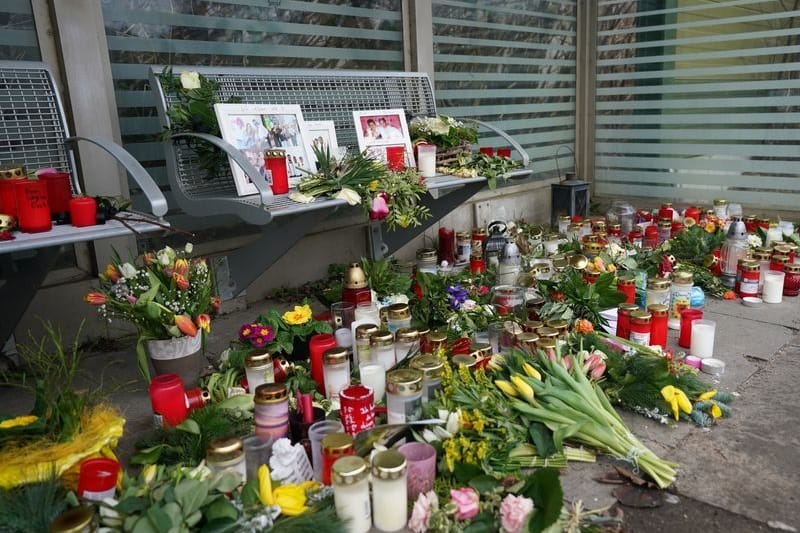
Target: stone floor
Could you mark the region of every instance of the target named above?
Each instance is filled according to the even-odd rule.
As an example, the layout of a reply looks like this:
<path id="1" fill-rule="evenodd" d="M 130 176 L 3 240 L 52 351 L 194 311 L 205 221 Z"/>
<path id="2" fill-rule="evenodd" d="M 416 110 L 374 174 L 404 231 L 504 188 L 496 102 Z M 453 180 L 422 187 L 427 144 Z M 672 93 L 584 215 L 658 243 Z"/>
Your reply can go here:
<path id="1" fill-rule="evenodd" d="M 776 305 L 748 308 L 735 301 L 708 300 L 704 317 L 717 321 L 715 356 L 726 361 L 726 372 L 713 383 L 717 388 L 737 393 L 733 418 L 724 419 L 709 431 L 685 423 L 675 426 L 665 426 L 632 413 L 622 414 L 633 432 L 657 454 L 680 463 L 674 498 L 657 509 L 623 508 L 626 518 L 626 532 L 743 532 L 767 530 L 783 526 L 800 529 L 800 453 L 800 416 L 797 409 L 797 385 L 800 381 L 800 304 L 795 297 Z M 107 375 L 125 386 L 112 397 L 127 419 L 125 435 L 120 443 L 121 458 L 128 457 L 138 436 L 151 427 L 151 412 L 145 383 L 138 377 L 132 338 L 123 351 L 89 354 L 86 367 L 97 376 L 104 367 Z M 572 464 L 561 477 L 568 500 L 580 499 L 588 509 L 613 505 L 616 500 L 611 493 L 615 486 L 599 484 L 591 478 L 602 476 L 616 462 L 603 456 L 594 464 Z M 215 320 L 207 354 L 218 354 L 236 333 L 241 323 L 250 319 L 271 304 L 262 302 L 255 307 L 225 315 Z M 0 406 L 19 414 L 30 408 L 31 400 L 11 389 L 0 388 Z M 670 331 L 669 345 L 676 349 L 677 332 Z"/>

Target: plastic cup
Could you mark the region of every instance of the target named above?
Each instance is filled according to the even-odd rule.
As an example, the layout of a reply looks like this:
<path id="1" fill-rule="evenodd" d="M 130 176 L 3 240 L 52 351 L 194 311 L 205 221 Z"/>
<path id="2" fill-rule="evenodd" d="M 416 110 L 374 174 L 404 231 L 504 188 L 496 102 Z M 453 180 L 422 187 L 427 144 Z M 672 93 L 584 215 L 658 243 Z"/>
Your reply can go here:
<path id="1" fill-rule="evenodd" d="M 101 501 L 106 498 L 114 498 L 118 476 L 120 469 L 120 464 L 115 460 L 108 458 L 97 458 L 83 461 L 80 466 L 78 485 L 78 496 L 84 499 L 95 501 Z"/>
<path id="2" fill-rule="evenodd" d="M 428 443 L 416 442 L 412 442 L 401 445 L 397 450 L 406 458 L 408 467 L 407 486 L 408 501 L 416 501 L 419 494 L 428 492 L 432 490 L 434 484 L 436 469 L 436 451 L 434 447 Z"/>
<path id="3" fill-rule="evenodd" d="M 248 480 L 258 479 L 258 470 L 261 465 L 268 465 L 271 454 L 273 441 L 271 437 L 266 440 L 262 440 L 261 436 L 256 435 L 252 435 L 243 439 L 243 444 L 244 448 L 246 465 L 246 475 Z"/>
<path id="4" fill-rule="evenodd" d="M 312 463 L 314 474 L 314 479 L 320 483 L 322 480 L 322 455 L 321 442 L 324 437 L 331 433 L 338 433 L 343 432 L 343 426 L 339 421 L 331 420 L 323 420 L 310 426 L 308 432 L 308 436 L 311 443 Z"/>
<path id="5" fill-rule="evenodd" d="M 355 320 L 355 305 L 351 302 L 336 302 L 331 305 L 331 318 L 332 316 L 334 330 L 342 328 L 350 328 L 351 323 Z"/>

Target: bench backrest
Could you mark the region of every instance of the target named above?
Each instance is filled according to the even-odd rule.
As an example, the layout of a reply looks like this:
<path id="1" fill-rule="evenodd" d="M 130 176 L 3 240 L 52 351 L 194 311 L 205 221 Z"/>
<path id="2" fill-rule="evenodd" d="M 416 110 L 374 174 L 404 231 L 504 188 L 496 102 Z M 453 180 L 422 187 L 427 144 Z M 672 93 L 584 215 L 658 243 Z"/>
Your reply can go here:
<path id="1" fill-rule="evenodd" d="M 236 96 L 243 104 L 297 104 L 301 106 L 304 119 L 309 121 L 330 120 L 334 122 L 339 146 L 358 149 L 352 110 L 404 109 L 408 119 L 414 116 L 433 116 L 436 112 L 433 90 L 427 74 L 411 72 L 277 69 L 273 68 L 240 68 L 175 66 L 172 70 L 176 76 L 185 70 L 198 72 L 209 79 L 216 80 L 220 85 L 218 96 L 222 102 Z M 183 142 L 176 142 L 167 147 L 167 167 L 185 196 L 236 195 L 235 188 L 229 174 L 210 179 L 198 167 L 193 151 Z M 165 68 L 157 65 L 151 69 L 151 79 L 162 124 L 168 127 L 169 121 L 165 111 L 176 101 L 174 95 L 164 93 L 157 77 Z"/>
<path id="2" fill-rule="evenodd" d="M 51 167 L 71 172 L 74 180 L 75 163 L 71 152 L 64 146 L 64 140 L 69 136 L 62 104 L 52 74 L 43 63 L 12 61 L 0 61 L 0 165 L 24 165 L 29 172 L 45 167 Z"/>

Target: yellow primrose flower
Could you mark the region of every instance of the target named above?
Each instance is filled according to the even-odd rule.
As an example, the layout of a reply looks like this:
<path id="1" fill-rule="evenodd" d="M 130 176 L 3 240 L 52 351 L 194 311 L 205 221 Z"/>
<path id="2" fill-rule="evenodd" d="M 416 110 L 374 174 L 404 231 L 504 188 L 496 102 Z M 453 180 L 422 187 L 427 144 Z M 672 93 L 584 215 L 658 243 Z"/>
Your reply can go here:
<path id="1" fill-rule="evenodd" d="M 692 405 L 685 393 L 681 390 L 669 384 L 661 389 L 662 398 L 670 405 L 676 421 L 679 419 L 679 410 L 689 414 L 692 412 Z"/>
<path id="2" fill-rule="evenodd" d="M 524 380 L 522 376 L 518 374 L 514 374 L 510 379 L 519 394 L 522 398 L 526 400 L 530 403 L 532 403 L 534 398 L 534 392 L 532 387 Z"/>
<path id="3" fill-rule="evenodd" d="M 504 380 L 495 380 L 494 383 L 499 389 L 507 395 L 513 397 L 517 397 L 518 395 L 516 390 L 513 385 L 509 382 Z"/>
<path id="4" fill-rule="evenodd" d="M 37 421 L 39 417 L 32 415 L 27 415 L 9 419 L 0 422 L 0 429 L 7 429 L 16 427 L 27 426 Z"/>
<path id="5" fill-rule="evenodd" d="M 379 180 L 376 179 L 376 180 L 371 181 L 369 184 L 369 189 L 371 192 L 375 192 L 378 188 L 379 184 Z"/>
<path id="6" fill-rule="evenodd" d="M 528 377 L 531 377 L 541 381 L 542 379 L 540 372 L 534 367 L 528 363 L 523 363 L 523 369 L 525 373 Z"/>
<path id="7" fill-rule="evenodd" d="M 715 419 L 722 417 L 723 415 L 721 408 L 715 403 L 712 403 L 711 409 L 710 412 L 714 420 Z"/>
<path id="8" fill-rule="evenodd" d="M 274 500 L 272 492 L 272 486 L 269 467 L 263 463 L 257 470 L 258 478 L 259 498 L 261 501 L 264 506 L 274 505 Z"/>
<path id="9" fill-rule="evenodd" d="M 304 324 L 310 320 L 312 316 L 312 312 L 309 305 L 304 305 L 302 306 L 295 306 L 293 311 L 287 311 L 282 315 L 282 319 L 289 325 L 299 325 Z"/>
<path id="10" fill-rule="evenodd" d="M 308 510 L 306 503 L 306 490 L 318 487 L 318 483 L 311 481 L 306 481 L 299 484 L 290 484 L 279 486 L 273 490 L 274 503 L 280 507 L 282 514 L 289 516 L 296 516 Z"/>
<path id="11" fill-rule="evenodd" d="M 702 394 L 698 397 L 698 401 L 707 401 L 713 398 L 717 394 L 717 390 L 716 389 L 712 389 L 712 390 L 706 392 Z"/>

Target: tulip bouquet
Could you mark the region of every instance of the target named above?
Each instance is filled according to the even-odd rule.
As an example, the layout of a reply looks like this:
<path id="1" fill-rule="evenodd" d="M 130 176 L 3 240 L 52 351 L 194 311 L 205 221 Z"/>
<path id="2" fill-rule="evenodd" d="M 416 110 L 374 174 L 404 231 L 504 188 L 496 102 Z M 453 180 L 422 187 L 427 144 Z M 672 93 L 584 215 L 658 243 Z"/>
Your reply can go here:
<path id="1" fill-rule="evenodd" d="M 213 274 L 205 258 L 189 258 L 193 248 L 190 242 L 181 250 L 176 250 L 168 246 L 156 252 L 147 252 L 140 258 L 123 261 L 117 255 L 99 276 L 100 286 L 84 297 L 84 301 L 97 307 L 98 313 L 109 322 L 123 320 L 130 322 L 137 328 L 139 335 L 138 351 L 140 368 L 147 377 L 147 362 L 143 346 L 144 341 L 174 338 L 185 336 L 193 337 L 210 332 L 211 315 L 219 309 L 219 298 L 214 295 Z"/>

